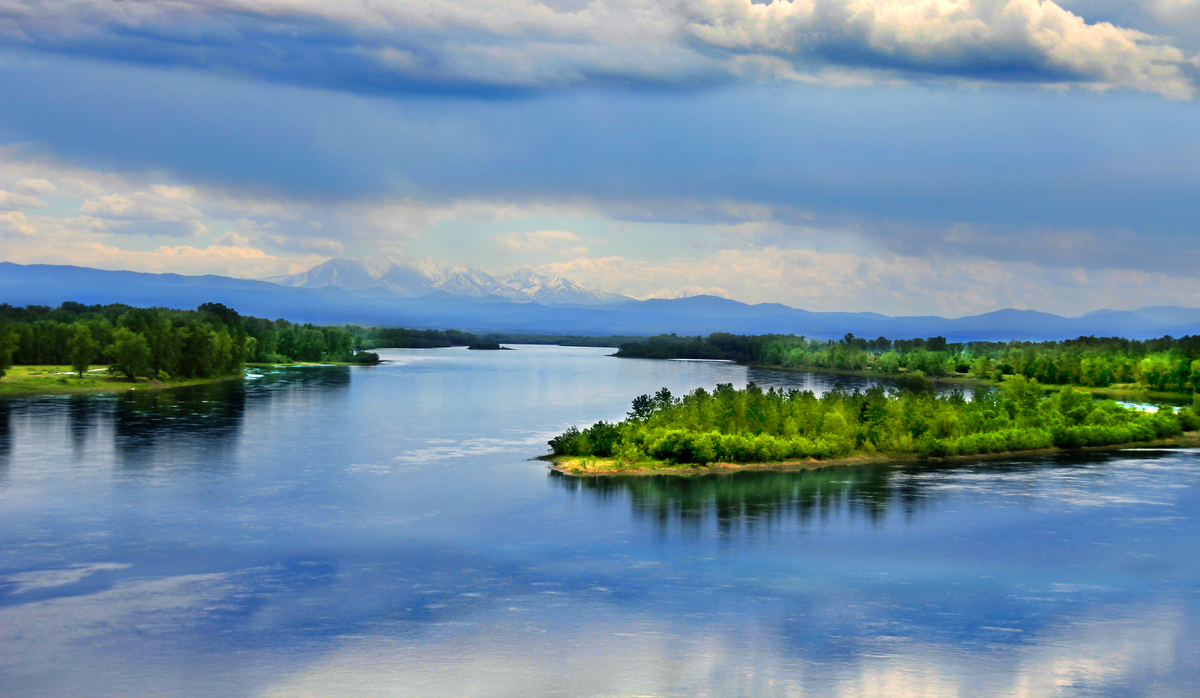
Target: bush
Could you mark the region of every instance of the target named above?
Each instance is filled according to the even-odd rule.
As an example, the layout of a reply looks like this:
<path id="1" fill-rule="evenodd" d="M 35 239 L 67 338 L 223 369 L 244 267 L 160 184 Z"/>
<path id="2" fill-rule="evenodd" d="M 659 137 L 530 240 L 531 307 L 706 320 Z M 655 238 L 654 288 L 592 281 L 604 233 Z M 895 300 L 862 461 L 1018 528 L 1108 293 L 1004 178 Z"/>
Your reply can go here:
<path id="1" fill-rule="evenodd" d="M 715 459 L 717 454 L 713 435 L 705 433 L 700 433 L 679 429 L 674 429 L 665 432 L 648 447 L 648 453 L 653 458 L 683 463 L 705 464 Z"/>
<path id="2" fill-rule="evenodd" d="M 360 351 L 360 352 L 343 355 L 337 360 L 343 363 L 374 364 L 380 363 L 380 359 L 378 354 L 373 352 Z"/>
<path id="3" fill-rule="evenodd" d="M 578 453 L 578 451 L 583 436 L 576 426 L 571 426 L 562 434 L 549 440 L 548 443 L 555 455 L 590 455 L 590 449 L 588 454 Z"/>
<path id="4" fill-rule="evenodd" d="M 911 373 L 903 374 L 898 375 L 895 379 L 896 386 L 899 390 L 909 392 L 915 394 L 934 394 L 935 390 L 935 385 L 933 381 L 927 377 L 925 373 L 919 370 Z"/>
<path id="5" fill-rule="evenodd" d="M 592 455 L 604 457 L 612 456 L 616 450 L 621 436 L 621 432 L 617 425 L 600 421 L 584 432 L 585 439 L 591 444 L 591 451 Z"/>

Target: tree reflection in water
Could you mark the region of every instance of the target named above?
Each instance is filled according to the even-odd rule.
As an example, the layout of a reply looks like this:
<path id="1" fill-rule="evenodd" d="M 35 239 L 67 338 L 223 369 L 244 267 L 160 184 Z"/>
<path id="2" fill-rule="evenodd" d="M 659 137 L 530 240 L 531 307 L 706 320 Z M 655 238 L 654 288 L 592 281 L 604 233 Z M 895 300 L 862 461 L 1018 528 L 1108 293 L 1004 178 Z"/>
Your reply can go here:
<path id="1" fill-rule="evenodd" d="M 726 475 L 678 476 L 580 477 L 552 473 L 557 483 L 568 489 L 584 492 L 599 500 L 610 500 L 628 495 L 635 517 L 653 521 L 663 529 L 676 520 L 685 529 L 698 529 L 708 517 L 715 517 L 718 531 L 726 535 L 741 527 L 748 530 L 786 520 L 804 524 L 843 512 L 875 522 L 885 517 L 894 500 L 893 469 L 884 467 L 852 468 L 839 467 L 793 472 L 739 472 Z"/>
<path id="2" fill-rule="evenodd" d="M 220 470 L 233 461 L 232 454 L 242 434 L 245 414 L 250 405 L 308 393 L 316 400 L 332 391 L 345 390 L 349 384 L 348 367 L 289 368 L 268 372 L 252 381 L 226 381 L 183 388 L 150 392 L 129 392 L 121 394 L 110 408 L 98 402 L 80 408 L 81 430 L 92 417 L 86 410 L 111 410 L 115 443 L 122 467 L 128 471 L 146 470 L 162 464 Z"/>
<path id="3" fill-rule="evenodd" d="M 0 400 L 0 479 L 6 475 L 10 463 L 11 449 L 12 433 L 11 422 L 11 406 L 7 400 Z"/>
<path id="4" fill-rule="evenodd" d="M 1079 457 L 1070 453 L 986 462 L 944 464 L 935 462 L 853 467 L 838 466 L 793 472 L 765 471 L 689 476 L 570 476 L 551 470 L 552 481 L 561 487 L 609 504 L 627 497 L 635 518 L 651 522 L 665 532 L 673 523 L 686 532 L 699 533 L 707 520 L 713 519 L 719 534 L 748 533 L 787 521 L 802 527 L 843 517 L 879 526 L 890 514 L 908 521 L 946 493 L 944 489 L 936 486 L 967 474 L 1004 474 L 1051 468 L 1073 468 Z M 1086 461 L 1092 464 L 1106 456 L 1089 452 Z"/>

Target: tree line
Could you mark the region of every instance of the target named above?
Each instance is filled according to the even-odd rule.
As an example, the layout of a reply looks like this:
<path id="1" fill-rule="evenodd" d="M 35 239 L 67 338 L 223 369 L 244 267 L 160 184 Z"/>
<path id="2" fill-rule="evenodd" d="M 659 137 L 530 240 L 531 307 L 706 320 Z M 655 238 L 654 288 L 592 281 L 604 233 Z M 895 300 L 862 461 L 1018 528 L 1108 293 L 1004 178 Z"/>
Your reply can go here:
<path id="1" fill-rule="evenodd" d="M 465 346 L 482 340 L 478 335 L 459 331 L 347 326 L 321 326 L 245 316 L 219 303 L 206 303 L 193 310 L 162 308 L 138 308 L 122 304 L 94 305 L 66 302 L 57 307 L 32 305 L 20 307 L 0 303 L 0 377 L 13 365 L 69 365 L 81 375 L 93 364 L 108 365 L 113 373 L 157 379 L 200 378 L 232 374 L 246 363 L 289 363 L 295 361 L 319 361 L 378 362 L 378 355 L 367 350 L 378 348 L 415 348 Z"/>
<path id="2" fill-rule="evenodd" d="M 966 375 L 979 379 L 1001 380 L 1008 375 L 1018 375 L 1044 383 L 1104 387 L 1127 384 L 1164 392 L 1193 393 L 1200 387 L 1200 336 L 1169 337 L 1147 340 L 1089 336 L 1065 341 L 1029 342 L 1024 341 L 951 343 L 942 337 L 891 340 L 884 337 L 865 339 L 848 334 L 839 340 L 819 340 L 793 335 L 760 335 L 750 336 L 715 333 L 705 337 L 655 336 L 643 342 L 622 344 L 616 356 L 635 358 L 659 358 L 724 359 L 759 365 L 872 372 L 894 374 L 919 371 L 929 376 Z"/>
<path id="3" fill-rule="evenodd" d="M 711 462 L 768 462 L 810 458 L 824 459 L 861 454 L 938 457 L 1033 450 L 1055 446 L 1065 448 L 1122 444 L 1176 436 L 1200 427 L 1197 404 L 1174 412 L 1168 408 L 1149 414 L 1109 401 L 1095 400 L 1090 393 L 1070 387 L 1047 395 L 1034 379 L 1017 376 L 996 390 L 977 390 L 970 401 L 959 391 L 941 397 L 928 391 L 870 389 L 865 392 L 834 390 L 817 397 L 812 391 L 766 389 L 751 383 L 742 391 L 721 383 L 713 393 L 700 388 L 678 399 L 666 389 L 634 399 L 627 418 L 617 423 L 599 422 L 584 430 L 573 427 L 548 442 L 555 455 L 612 457 L 630 463 L 658 460 L 701 465 Z"/>

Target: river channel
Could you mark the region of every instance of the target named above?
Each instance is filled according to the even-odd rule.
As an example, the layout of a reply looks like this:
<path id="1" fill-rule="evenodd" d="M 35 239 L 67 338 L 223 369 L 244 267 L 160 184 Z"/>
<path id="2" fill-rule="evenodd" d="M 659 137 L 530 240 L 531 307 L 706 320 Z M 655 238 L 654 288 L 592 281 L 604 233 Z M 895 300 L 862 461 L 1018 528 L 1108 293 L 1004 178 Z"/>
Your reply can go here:
<path id="1" fill-rule="evenodd" d="M 634 396 L 667 387 L 677 394 L 726 382 L 811 389 L 864 388 L 865 379 L 756 369 L 725 363 L 615 359 L 607 349 L 519 346 L 515 351 L 387 350 L 380 366 L 281 368 L 238 381 L 146 394 L 0 400 L 0 696 L 891 696 L 1196 696 L 1200 690 L 1200 456 L 1191 450 L 1146 450 L 959 464 L 694 477 L 571 478 L 552 473 L 536 457 L 564 427 L 622 418 Z"/>

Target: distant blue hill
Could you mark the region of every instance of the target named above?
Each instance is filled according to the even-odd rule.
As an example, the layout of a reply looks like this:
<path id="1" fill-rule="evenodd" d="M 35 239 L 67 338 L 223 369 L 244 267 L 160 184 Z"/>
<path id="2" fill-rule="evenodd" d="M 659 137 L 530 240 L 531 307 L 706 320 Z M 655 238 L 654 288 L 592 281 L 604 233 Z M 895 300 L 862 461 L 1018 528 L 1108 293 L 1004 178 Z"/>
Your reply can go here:
<path id="1" fill-rule="evenodd" d="M 209 275 L 193 276 L 98 270 L 85 267 L 0 263 L 0 303 L 55 306 L 67 300 L 90 304 L 124 303 L 129 305 L 192 308 L 206 302 L 220 302 L 248 315 L 327 324 L 342 323 L 490 331 L 594 335 L 675 333 L 689 336 L 719 331 L 741 334 L 789 333 L 817 338 L 838 338 L 849 332 L 862 337 L 908 338 L 941 335 L 952 341 L 991 340 L 1051 340 L 1089 335 L 1140 338 L 1200 334 L 1200 308 L 1156 307 L 1135 311 L 1096 311 L 1075 319 L 1034 311 L 1009 309 L 954 319 L 933 316 L 891 317 L 873 313 L 811 312 L 774 303 L 752 305 L 713 296 L 621 302 L 584 306 L 548 305 L 493 296 L 469 297 L 438 291 L 421 297 L 401 297 L 371 289 L 352 291 L 332 287 L 320 288 L 290 287 L 268 282 Z"/>

